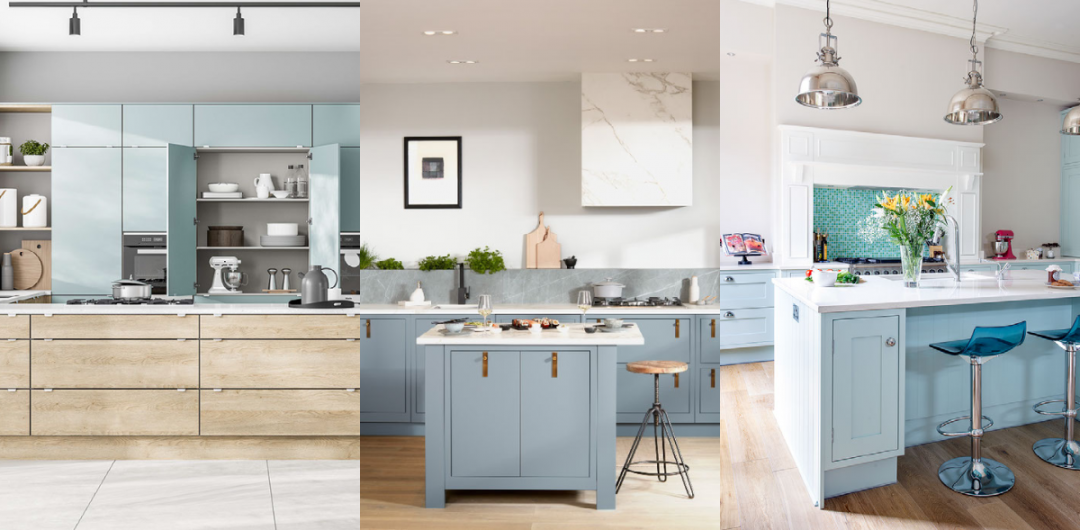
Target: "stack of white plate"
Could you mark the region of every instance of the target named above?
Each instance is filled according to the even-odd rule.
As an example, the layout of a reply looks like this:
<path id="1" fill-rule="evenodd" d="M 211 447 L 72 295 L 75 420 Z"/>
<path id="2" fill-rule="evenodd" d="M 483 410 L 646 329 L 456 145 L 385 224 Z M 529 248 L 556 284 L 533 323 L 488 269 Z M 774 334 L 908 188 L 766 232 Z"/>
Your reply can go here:
<path id="1" fill-rule="evenodd" d="M 288 236 L 280 236 L 262 235 L 260 238 L 260 245 L 264 247 L 301 247 L 306 245 L 306 236 L 302 235 Z"/>

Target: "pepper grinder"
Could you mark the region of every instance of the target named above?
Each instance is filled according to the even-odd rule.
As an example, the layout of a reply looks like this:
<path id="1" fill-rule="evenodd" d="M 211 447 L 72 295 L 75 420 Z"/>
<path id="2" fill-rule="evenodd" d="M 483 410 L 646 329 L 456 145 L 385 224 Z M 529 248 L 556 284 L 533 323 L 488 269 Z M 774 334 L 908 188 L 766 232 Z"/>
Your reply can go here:
<path id="1" fill-rule="evenodd" d="M 290 289 L 290 278 L 291 268 L 282 268 L 281 271 L 283 275 L 282 284 L 282 290 L 289 291 Z"/>
<path id="2" fill-rule="evenodd" d="M 275 268 L 269 268 L 267 271 L 269 275 L 268 287 L 267 290 L 272 291 L 276 290 L 276 273 L 279 271 Z"/>

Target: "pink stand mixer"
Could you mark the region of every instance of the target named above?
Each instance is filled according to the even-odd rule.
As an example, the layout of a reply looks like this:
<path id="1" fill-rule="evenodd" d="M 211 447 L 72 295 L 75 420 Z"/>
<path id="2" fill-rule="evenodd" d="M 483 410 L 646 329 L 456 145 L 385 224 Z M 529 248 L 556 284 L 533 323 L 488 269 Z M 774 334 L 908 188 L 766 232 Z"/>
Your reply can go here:
<path id="1" fill-rule="evenodd" d="M 1013 260 L 1017 259 L 1012 250 L 1011 246 L 1011 242 L 1014 237 L 1014 232 L 1010 230 L 998 230 L 995 235 L 994 251 L 996 255 L 993 259 L 998 260 Z"/>

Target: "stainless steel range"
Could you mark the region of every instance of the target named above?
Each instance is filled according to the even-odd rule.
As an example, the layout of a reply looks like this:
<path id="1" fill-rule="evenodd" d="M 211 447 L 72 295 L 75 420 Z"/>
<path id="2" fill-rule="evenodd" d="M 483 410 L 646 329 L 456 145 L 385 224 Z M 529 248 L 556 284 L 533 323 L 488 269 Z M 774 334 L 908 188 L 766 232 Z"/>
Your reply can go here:
<path id="1" fill-rule="evenodd" d="M 902 275 L 901 259 L 883 258 L 839 258 L 834 261 L 848 264 L 850 272 L 858 276 L 881 275 Z M 947 272 L 946 264 L 942 258 L 923 258 L 922 273 L 942 273 Z"/>
<path id="2" fill-rule="evenodd" d="M 640 300 L 637 298 L 630 299 L 618 298 L 602 298 L 596 297 L 593 303 L 593 307 L 659 307 L 682 306 L 681 300 L 677 297 L 671 298 L 650 297 L 644 300 Z"/>

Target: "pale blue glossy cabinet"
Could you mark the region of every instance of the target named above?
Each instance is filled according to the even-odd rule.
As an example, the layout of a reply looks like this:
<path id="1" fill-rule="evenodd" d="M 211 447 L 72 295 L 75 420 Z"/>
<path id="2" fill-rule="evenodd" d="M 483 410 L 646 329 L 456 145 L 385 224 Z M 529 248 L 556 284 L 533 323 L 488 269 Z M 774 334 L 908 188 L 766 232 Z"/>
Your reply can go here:
<path id="1" fill-rule="evenodd" d="M 313 135 L 314 145 L 339 144 L 343 147 L 360 147 L 362 128 L 361 106 L 354 104 L 315 104 L 312 109 Z"/>
<path id="2" fill-rule="evenodd" d="M 1061 150 L 1062 154 L 1061 171 L 1061 251 L 1062 256 L 1080 257 L 1080 210 L 1076 206 L 1080 200 L 1080 136 L 1061 135 Z M 1062 113 L 1063 118 L 1068 111 Z"/>
<path id="3" fill-rule="evenodd" d="M 902 345 L 900 331 L 900 316 L 881 316 L 833 320 L 832 328 L 831 385 L 822 384 L 823 388 L 833 388 L 831 397 L 832 463 L 861 456 L 901 449 L 900 427 L 902 423 L 900 389 Z"/>
<path id="4" fill-rule="evenodd" d="M 407 366 L 406 321 L 402 318 L 366 318 L 366 332 L 360 340 L 360 359 L 361 377 L 359 390 L 361 398 L 361 420 L 375 422 L 409 422 L 409 414 L 407 406 L 408 378 Z"/>
<path id="5" fill-rule="evenodd" d="M 340 261 L 340 203 L 341 149 L 337 144 L 311 148 L 310 155 L 309 194 L 309 211 L 310 225 L 308 228 L 309 250 L 309 264 L 336 269 Z"/>
<path id="6" fill-rule="evenodd" d="M 360 148 L 344 147 L 341 150 L 341 176 L 339 185 L 340 195 L 340 228 L 342 232 L 360 232 L 360 174 L 361 152 Z"/>
<path id="7" fill-rule="evenodd" d="M 162 232 L 166 231 L 167 191 L 167 170 L 168 150 L 164 148 L 145 148 L 141 149 L 123 149 L 123 231 Z"/>
<path id="8" fill-rule="evenodd" d="M 122 246 L 122 217 L 118 198 L 121 192 L 122 159 L 120 149 L 100 148 L 57 148 L 52 151 L 53 160 L 51 213 L 53 226 L 52 237 L 52 291 L 54 295 L 104 296 L 111 295 L 111 284 L 120 277 L 122 270 L 121 254 Z"/>
<path id="9" fill-rule="evenodd" d="M 168 235 L 167 242 L 167 294 L 174 296 L 188 296 L 196 293 L 196 252 L 197 236 L 195 220 L 197 216 L 196 189 L 197 167 L 194 148 L 180 145 L 169 145 L 167 149 L 167 178 L 168 198 L 166 219 Z"/>
<path id="10" fill-rule="evenodd" d="M 294 148 L 299 146 L 312 147 L 312 105 L 282 104 L 213 104 L 209 105 L 194 105 L 194 142 L 196 147 L 275 147 Z"/>
<path id="11" fill-rule="evenodd" d="M 187 104 L 141 105 L 123 105 L 123 147 L 165 147 L 169 144 L 192 146 L 193 136 L 193 105 Z"/>
<path id="12" fill-rule="evenodd" d="M 51 124 L 51 143 L 53 147 L 118 147 L 122 145 L 122 105 L 52 105 Z"/>

